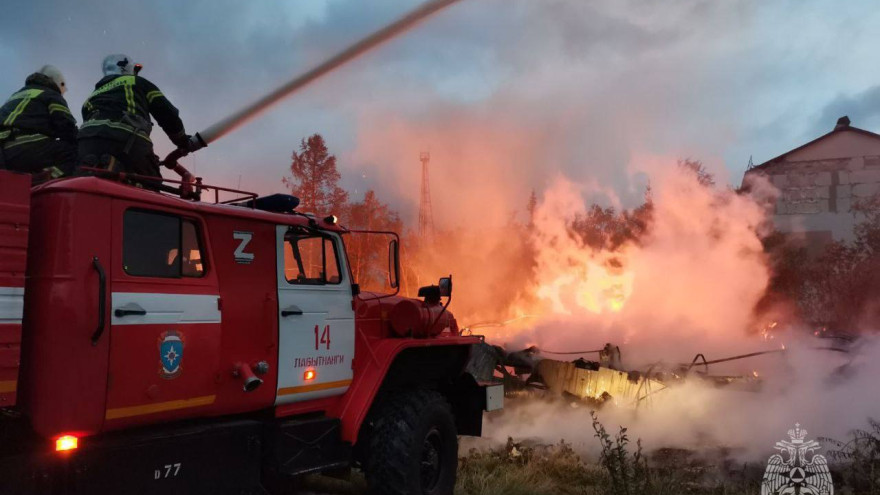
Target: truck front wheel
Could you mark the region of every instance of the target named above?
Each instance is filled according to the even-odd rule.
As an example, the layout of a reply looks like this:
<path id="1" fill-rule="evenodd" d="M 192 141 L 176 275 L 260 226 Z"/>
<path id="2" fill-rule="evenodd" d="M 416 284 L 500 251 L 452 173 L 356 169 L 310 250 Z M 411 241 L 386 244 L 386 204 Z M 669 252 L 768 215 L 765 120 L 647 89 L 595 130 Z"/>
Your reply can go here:
<path id="1" fill-rule="evenodd" d="M 457 463 L 457 436 L 454 418 L 449 404 L 441 394 L 428 390 L 411 390 L 394 393 L 380 403 L 375 415 L 368 443 L 369 450 L 366 454 L 365 473 L 372 493 L 386 495 L 452 495 L 455 486 Z"/>

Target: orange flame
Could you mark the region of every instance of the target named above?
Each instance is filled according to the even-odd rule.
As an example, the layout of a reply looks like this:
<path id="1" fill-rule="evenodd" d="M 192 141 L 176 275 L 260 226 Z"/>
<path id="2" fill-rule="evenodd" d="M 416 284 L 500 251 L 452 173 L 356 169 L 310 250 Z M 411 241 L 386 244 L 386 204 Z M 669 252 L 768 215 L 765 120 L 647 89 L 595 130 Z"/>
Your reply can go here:
<path id="1" fill-rule="evenodd" d="M 571 314 L 571 304 L 595 314 L 612 313 L 618 313 L 623 309 L 632 291 L 634 274 L 629 271 L 610 269 L 593 261 L 586 261 L 582 267 L 569 273 L 562 273 L 549 280 L 539 283 L 535 293 L 538 298 L 551 303 L 553 311 L 558 314 Z M 565 294 L 573 294 L 572 298 L 566 298 Z"/>

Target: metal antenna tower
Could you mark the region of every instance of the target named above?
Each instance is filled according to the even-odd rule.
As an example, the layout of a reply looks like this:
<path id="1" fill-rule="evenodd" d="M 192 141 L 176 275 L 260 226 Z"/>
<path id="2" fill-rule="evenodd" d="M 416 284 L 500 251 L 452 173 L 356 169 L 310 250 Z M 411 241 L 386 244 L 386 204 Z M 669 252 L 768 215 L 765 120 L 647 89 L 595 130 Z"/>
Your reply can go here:
<path id="1" fill-rule="evenodd" d="M 433 238 L 434 230 L 432 207 L 430 192 L 429 177 L 429 171 L 428 167 L 431 155 L 427 152 L 420 152 L 420 160 L 422 164 L 422 172 L 421 191 L 419 211 L 419 224 L 418 233 L 420 239 L 428 241 Z"/>

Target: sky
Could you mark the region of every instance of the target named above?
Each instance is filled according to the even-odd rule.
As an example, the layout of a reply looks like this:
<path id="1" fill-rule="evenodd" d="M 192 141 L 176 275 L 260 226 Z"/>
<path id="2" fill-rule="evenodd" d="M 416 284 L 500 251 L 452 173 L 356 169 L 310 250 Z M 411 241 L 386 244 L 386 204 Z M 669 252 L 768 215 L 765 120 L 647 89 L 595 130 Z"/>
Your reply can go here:
<path id="1" fill-rule="evenodd" d="M 847 113 L 855 126 L 880 132 L 880 68 L 874 52 L 880 41 L 880 11 L 871 0 L 836 2 L 805 0 L 683 0 L 672 2 L 631 0 L 463 0 L 427 22 L 294 95 L 252 123 L 182 161 L 207 181 L 267 193 L 279 190 L 293 150 L 305 136 L 320 132 L 338 158 L 343 185 L 356 200 L 370 187 L 408 219 L 414 218 L 418 207 L 419 151 L 431 151 L 431 178 L 436 220 L 440 225 L 455 223 L 458 212 L 485 208 L 498 217 L 524 201 L 531 189 L 543 190 L 557 175 L 613 192 L 606 196 L 629 206 L 639 200 L 655 163 L 689 157 L 703 161 L 722 183 L 738 185 L 750 157 L 758 164 L 831 130 L 837 118 Z M 63 1 L 33 0 L 6 4 L 0 23 L 0 94 L 10 94 L 22 86 L 25 77 L 45 63 L 57 65 L 67 76 L 67 98 L 75 114 L 101 75 L 99 66 L 105 54 L 123 52 L 144 65 L 142 75 L 157 84 L 178 108 L 189 133 L 206 127 L 417 5 L 418 0 L 182 1 L 87 0 Z M 482 187 L 487 183 L 501 184 L 505 197 L 485 198 Z M 158 155 L 172 148 L 157 127 L 153 132 Z"/>

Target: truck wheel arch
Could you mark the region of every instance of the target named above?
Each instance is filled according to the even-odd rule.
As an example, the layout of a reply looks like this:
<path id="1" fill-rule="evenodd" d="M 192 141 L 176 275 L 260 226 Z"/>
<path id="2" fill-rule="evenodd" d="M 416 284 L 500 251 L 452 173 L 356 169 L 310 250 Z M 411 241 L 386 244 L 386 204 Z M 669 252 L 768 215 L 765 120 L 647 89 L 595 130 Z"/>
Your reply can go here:
<path id="1" fill-rule="evenodd" d="M 358 444 L 368 435 L 374 415 L 386 398 L 401 390 L 412 389 L 432 389 L 442 394 L 451 405 L 459 435 L 479 435 L 486 395 L 473 377 L 465 372 L 465 367 L 470 357 L 471 344 L 459 345 L 412 346 L 400 349 L 377 382 L 374 392 L 365 397 L 367 384 L 357 384 L 355 392 L 362 395 L 358 398 L 352 397 L 341 415 L 346 439 Z M 353 407 L 355 403 L 366 404 L 364 408 Z"/>
<path id="2" fill-rule="evenodd" d="M 471 352 L 471 346 L 413 347 L 400 353 L 392 364 L 376 399 L 381 400 L 384 395 L 403 388 L 429 388 L 437 390 L 445 397 L 452 407 L 458 433 L 462 435 L 479 436 L 481 432 L 482 414 L 485 407 L 485 394 L 474 377 L 465 371 Z"/>

